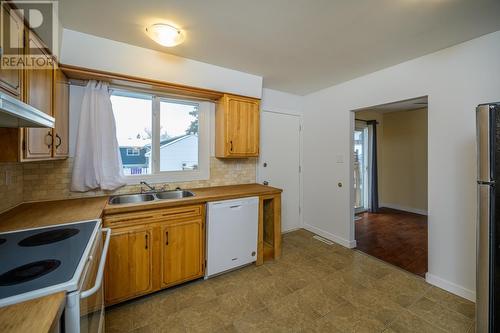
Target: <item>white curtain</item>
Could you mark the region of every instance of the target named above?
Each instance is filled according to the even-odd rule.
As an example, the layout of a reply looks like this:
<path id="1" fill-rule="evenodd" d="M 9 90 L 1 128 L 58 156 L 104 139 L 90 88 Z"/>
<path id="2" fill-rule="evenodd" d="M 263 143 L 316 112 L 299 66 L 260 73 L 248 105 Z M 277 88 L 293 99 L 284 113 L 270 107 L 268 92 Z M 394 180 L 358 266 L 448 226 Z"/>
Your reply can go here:
<path id="1" fill-rule="evenodd" d="M 101 82 L 89 81 L 86 87 L 83 99 L 76 144 L 76 149 L 73 170 L 71 191 L 77 191 L 82 192 L 100 188 L 103 190 L 113 190 L 125 184 L 120 153 L 118 143 L 116 136 L 116 126 L 107 84 Z"/>

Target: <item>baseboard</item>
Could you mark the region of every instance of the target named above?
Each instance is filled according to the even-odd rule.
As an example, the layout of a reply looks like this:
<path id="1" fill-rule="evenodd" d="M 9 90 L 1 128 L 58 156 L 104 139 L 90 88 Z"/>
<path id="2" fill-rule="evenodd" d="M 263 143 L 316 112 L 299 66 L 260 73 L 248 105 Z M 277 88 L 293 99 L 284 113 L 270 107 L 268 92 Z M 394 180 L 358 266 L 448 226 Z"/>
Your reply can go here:
<path id="1" fill-rule="evenodd" d="M 475 291 L 470 290 L 451 282 L 426 272 L 425 278 L 428 283 L 445 290 L 449 292 L 474 302 L 476 301 L 476 295 Z"/>
<path id="2" fill-rule="evenodd" d="M 281 234 L 285 234 L 296 231 L 301 229 L 301 227 L 298 227 L 294 228 L 282 231 Z"/>
<path id="3" fill-rule="evenodd" d="M 356 246 L 356 242 L 355 240 L 351 241 L 345 239 L 337 236 L 328 232 L 322 230 L 316 227 L 306 223 L 305 222 L 303 228 L 318 235 L 334 242 L 345 247 L 350 248 L 355 248 Z"/>
<path id="4" fill-rule="evenodd" d="M 402 211 L 418 214 L 423 215 L 428 215 L 428 214 L 427 210 L 425 210 L 409 207 L 403 206 L 398 204 L 388 203 L 379 203 L 379 207 L 384 207 Z"/>

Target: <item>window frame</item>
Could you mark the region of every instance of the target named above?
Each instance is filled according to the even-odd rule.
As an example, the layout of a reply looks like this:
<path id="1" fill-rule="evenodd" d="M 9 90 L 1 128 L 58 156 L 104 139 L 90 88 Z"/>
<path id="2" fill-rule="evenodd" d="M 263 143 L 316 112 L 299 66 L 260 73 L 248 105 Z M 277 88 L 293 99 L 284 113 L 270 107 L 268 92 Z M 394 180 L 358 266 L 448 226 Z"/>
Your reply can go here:
<path id="1" fill-rule="evenodd" d="M 120 88 L 111 90 L 110 94 L 120 96 L 135 98 L 151 98 L 152 104 L 152 121 L 151 128 L 152 132 L 151 145 L 151 174 L 137 175 L 125 175 L 124 178 L 128 185 L 133 185 L 138 184 L 142 181 L 148 181 L 154 183 L 181 182 L 185 182 L 201 180 L 208 180 L 210 177 L 210 112 L 213 103 L 207 101 L 193 100 L 186 98 L 173 98 L 169 96 L 153 93 L 146 93 L 142 92 L 138 93 L 133 91 Z M 164 171 L 160 171 L 160 138 L 161 134 L 160 113 L 160 101 L 185 104 L 198 104 L 198 168 L 194 170 Z"/>

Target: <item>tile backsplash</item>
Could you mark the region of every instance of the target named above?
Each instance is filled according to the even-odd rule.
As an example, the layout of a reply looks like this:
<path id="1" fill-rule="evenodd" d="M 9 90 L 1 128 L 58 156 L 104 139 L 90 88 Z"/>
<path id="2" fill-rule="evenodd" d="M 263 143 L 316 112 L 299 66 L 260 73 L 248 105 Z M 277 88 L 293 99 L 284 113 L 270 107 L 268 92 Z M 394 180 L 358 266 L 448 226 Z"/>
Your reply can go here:
<path id="1" fill-rule="evenodd" d="M 21 163 L 0 163 L 0 212 L 10 208 L 17 205 L 23 201 L 23 171 Z"/>
<path id="2" fill-rule="evenodd" d="M 71 192 L 70 187 L 73 158 L 63 160 L 25 163 L 16 167 L 22 169 L 19 172 L 21 180 L 21 201 L 36 201 L 106 195 L 138 192 L 140 189 L 140 185 L 127 185 L 113 192 L 107 191 Z M 199 181 L 168 183 L 160 183 L 160 185 L 168 185 L 169 189 L 173 189 L 178 186 L 182 188 L 195 188 L 213 186 L 252 183 L 256 181 L 256 158 L 228 160 L 223 160 L 212 157 L 210 161 L 210 179 Z M 3 190 L 1 195 L 6 195 Z"/>

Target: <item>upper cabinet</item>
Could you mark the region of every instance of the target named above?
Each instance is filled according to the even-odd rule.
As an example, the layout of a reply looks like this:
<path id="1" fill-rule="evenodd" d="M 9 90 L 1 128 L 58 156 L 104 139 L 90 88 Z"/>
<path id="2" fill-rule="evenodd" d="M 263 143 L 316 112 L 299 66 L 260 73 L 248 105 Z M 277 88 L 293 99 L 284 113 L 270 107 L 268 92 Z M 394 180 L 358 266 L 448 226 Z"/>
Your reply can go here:
<path id="1" fill-rule="evenodd" d="M 2 14 L 3 16 L 1 22 L 3 31 L 11 37 L 10 46 L 12 48 L 24 49 L 25 42 L 24 37 L 24 27 L 23 20 L 12 11 L 6 10 L 2 10 Z M 23 99 L 23 70 L 22 66 L 17 69 L 5 69 L 0 67 L 0 90 L 9 94 L 18 99 Z M 2 38 L 0 41 L 1 50 L 5 50 L 7 46 L 2 44 L 6 42 Z"/>
<path id="2" fill-rule="evenodd" d="M 48 68 L 34 68 L 26 66 L 18 69 L 12 69 L 0 68 L 0 91 L 22 100 L 26 103 L 55 118 L 55 128 L 0 128 L 0 162 L 18 162 L 67 158 L 69 148 L 69 86 L 67 78 L 61 70 L 54 68 L 57 62 L 48 49 L 35 33 L 24 26 L 22 19 L 16 16 L 15 11 L 3 10 L 2 28 L 7 29 L 11 35 L 17 37 L 11 42 L 23 49 L 26 56 L 34 55 L 48 59 L 45 63 L 55 65 Z M 11 22 L 5 27 L 6 22 Z M 8 18 L 12 17 L 12 21 Z"/>
<path id="3" fill-rule="evenodd" d="M 53 99 L 54 69 L 25 68 L 25 84 L 26 88 L 25 95 L 25 102 L 45 113 L 53 116 Z M 52 157 L 53 146 L 54 142 L 53 129 L 47 128 L 29 128 L 24 130 L 24 143 L 23 149 L 24 155 L 24 159 L 47 159 Z M 49 59 L 52 57 L 43 44 L 39 39 L 32 31 L 28 31 L 27 36 L 26 45 L 29 45 L 26 55 L 39 54 Z"/>
<path id="4" fill-rule="evenodd" d="M 53 136 L 54 140 L 53 147 L 53 156 L 56 158 L 63 158 L 68 157 L 69 151 L 69 83 L 67 78 L 63 72 L 59 69 L 56 69 L 54 76 L 54 113 L 53 115 L 56 120 L 55 127 L 53 131 Z"/>
<path id="5" fill-rule="evenodd" d="M 221 158 L 235 158 L 258 157 L 259 153 L 259 117 L 260 101 L 255 99 L 225 94 L 217 103 L 216 112 L 216 157 Z"/>

